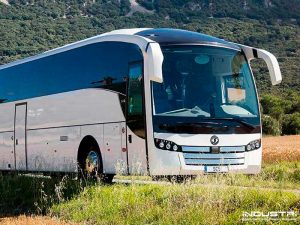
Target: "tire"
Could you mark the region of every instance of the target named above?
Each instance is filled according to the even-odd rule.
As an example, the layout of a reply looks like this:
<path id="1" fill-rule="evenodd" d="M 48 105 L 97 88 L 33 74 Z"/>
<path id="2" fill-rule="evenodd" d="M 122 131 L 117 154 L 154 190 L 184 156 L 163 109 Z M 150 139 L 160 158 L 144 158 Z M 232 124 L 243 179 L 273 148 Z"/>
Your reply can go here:
<path id="1" fill-rule="evenodd" d="M 85 180 L 92 181 L 97 181 L 105 183 L 112 183 L 112 182 L 114 175 L 112 174 L 103 174 L 103 169 L 102 158 L 100 153 L 99 148 L 96 144 L 90 143 L 92 144 L 86 145 L 86 149 L 82 149 L 84 150 L 84 154 L 82 154 L 82 157 L 79 163 L 80 167 L 79 174 L 82 179 L 82 176 Z"/>
<path id="2" fill-rule="evenodd" d="M 172 176 L 167 176 L 167 180 L 168 178 L 169 182 L 174 183 L 186 183 L 192 181 L 196 178 L 196 176 L 188 175 L 176 175 L 178 176 L 170 175 Z"/>

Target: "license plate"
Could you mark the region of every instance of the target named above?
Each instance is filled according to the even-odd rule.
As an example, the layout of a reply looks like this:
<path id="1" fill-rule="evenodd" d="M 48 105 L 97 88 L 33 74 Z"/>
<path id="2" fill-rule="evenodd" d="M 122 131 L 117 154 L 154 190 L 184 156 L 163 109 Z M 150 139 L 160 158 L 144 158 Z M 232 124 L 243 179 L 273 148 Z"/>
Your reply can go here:
<path id="1" fill-rule="evenodd" d="M 221 173 L 228 172 L 228 167 L 226 166 L 205 166 L 204 169 L 205 172 L 210 173 Z"/>

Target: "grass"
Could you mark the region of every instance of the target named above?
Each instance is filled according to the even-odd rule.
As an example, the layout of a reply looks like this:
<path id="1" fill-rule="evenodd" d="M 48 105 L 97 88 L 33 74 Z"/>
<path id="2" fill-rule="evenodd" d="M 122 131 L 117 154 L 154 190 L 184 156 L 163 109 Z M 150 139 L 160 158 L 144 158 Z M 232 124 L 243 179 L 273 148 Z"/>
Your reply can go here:
<path id="1" fill-rule="evenodd" d="M 263 165 L 262 171 L 260 174 L 256 175 L 232 174 L 220 174 L 205 176 L 198 176 L 195 182 L 199 184 L 209 184 L 222 185 L 239 186 L 252 187 L 269 188 L 300 189 L 300 162 L 282 162 L 278 164 L 269 164 Z"/>
<path id="2" fill-rule="evenodd" d="M 0 216 L 27 214 L 46 215 L 73 222 L 92 224 L 200 224 L 232 224 L 241 223 L 242 211 L 259 211 L 268 212 L 274 210 L 300 210 L 300 192 L 294 190 L 300 190 L 300 162 L 280 162 L 282 163 L 264 165 L 262 173 L 255 176 L 248 176 L 239 174 L 217 175 L 205 175 L 185 184 L 171 184 L 167 185 L 151 184 L 141 185 L 134 181 L 138 179 L 149 180 L 149 177 L 129 177 L 133 180 L 133 184 L 116 184 L 108 186 L 95 184 L 86 184 L 67 177 L 60 179 L 39 178 L 27 176 L 0 176 Z M 258 189 L 264 186 L 265 189 Z M 248 187 L 242 188 L 238 186 Z"/>
<path id="3" fill-rule="evenodd" d="M 148 181 L 152 179 L 148 176 L 138 177 L 133 176 L 120 178 L 132 180 L 133 184 L 116 184 L 108 186 L 91 183 L 84 183 L 69 177 L 53 179 L 42 177 L 8 175 L 0 176 L 0 224 L 67 224 L 71 223 L 88 224 L 246 224 L 254 223 L 241 221 L 243 212 L 256 211 L 268 212 L 275 210 L 287 211 L 294 210 L 300 215 L 300 153 L 299 149 L 300 135 L 276 138 L 270 137 L 264 137 L 265 148 L 263 157 L 264 161 L 262 172 L 257 175 L 251 176 L 240 174 L 221 174 L 200 176 L 194 181 L 183 184 L 138 184 L 137 180 Z M 300 217 L 297 221 L 260 221 L 261 224 L 299 224 Z"/>
<path id="4" fill-rule="evenodd" d="M 235 224 L 241 221 L 242 212 L 247 211 L 260 211 L 267 212 L 277 210 L 299 210 L 296 206 L 300 196 L 294 193 L 269 190 L 262 191 L 257 189 L 244 190 L 239 188 L 226 187 L 218 188 L 220 187 L 207 188 L 200 185 L 170 185 L 166 186 L 150 184 L 151 185 L 139 185 L 135 184 L 127 186 L 121 184 L 110 186 L 95 186 L 87 188 L 75 198 L 70 201 L 55 205 L 51 209 L 51 214 L 67 220 L 78 222 L 86 222 L 89 224 Z"/>

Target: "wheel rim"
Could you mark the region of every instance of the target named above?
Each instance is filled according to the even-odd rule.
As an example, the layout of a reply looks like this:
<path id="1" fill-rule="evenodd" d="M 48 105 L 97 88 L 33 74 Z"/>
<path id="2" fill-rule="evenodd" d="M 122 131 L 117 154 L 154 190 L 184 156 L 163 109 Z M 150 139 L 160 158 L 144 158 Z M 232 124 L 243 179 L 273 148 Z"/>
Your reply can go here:
<path id="1" fill-rule="evenodd" d="M 88 175 L 93 175 L 98 172 L 99 164 L 99 157 L 98 153 L 94 151 L 90 151 L 87 156 L 85 166 L 86 171 Z"/>

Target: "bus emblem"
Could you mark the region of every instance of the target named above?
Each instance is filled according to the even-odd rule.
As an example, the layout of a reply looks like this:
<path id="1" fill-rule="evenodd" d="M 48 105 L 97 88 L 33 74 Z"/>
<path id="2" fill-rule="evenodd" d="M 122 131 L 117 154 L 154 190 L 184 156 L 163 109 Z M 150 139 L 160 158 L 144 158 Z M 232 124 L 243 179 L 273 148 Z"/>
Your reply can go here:
<path id="1" fill-rule="evenodd" d="M 210 140 L 211 144 L 216 145 L 219 143 L 219 138 L 216 136 L 212 136 Z"/>

